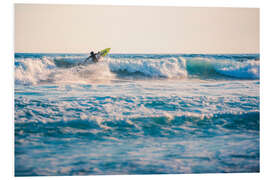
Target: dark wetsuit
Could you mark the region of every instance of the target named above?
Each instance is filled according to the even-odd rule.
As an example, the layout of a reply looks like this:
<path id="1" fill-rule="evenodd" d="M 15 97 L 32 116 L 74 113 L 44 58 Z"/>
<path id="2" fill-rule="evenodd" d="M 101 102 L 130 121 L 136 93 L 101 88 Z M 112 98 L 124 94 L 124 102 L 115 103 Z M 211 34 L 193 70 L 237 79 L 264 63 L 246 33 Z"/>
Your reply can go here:
<path id="1" fill-rule="evenodd" d="M 95 63 L 99 62 L 98 61 L 98 59 L 96 55 L 98 54 L 93 54 L 95 53 L 91 54 L 90 55 L 87 59 L 86 58 L 84 62 L 87 62 L 88 59 L 92 58 L 92 61 Z"/>
<path id="2" fill-rule="evenodd" d="M 91 57 L 93 62 L 97 63 L 98 61 L 97 56 L 96 58 L 96 54 L 94 54 L 89 57 Z"/>

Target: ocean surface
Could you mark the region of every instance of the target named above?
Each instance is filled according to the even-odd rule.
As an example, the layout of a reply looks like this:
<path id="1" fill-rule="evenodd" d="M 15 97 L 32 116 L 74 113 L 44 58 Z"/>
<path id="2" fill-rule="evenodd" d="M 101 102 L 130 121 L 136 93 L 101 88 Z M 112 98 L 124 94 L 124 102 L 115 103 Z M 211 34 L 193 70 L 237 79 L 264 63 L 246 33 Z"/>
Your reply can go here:
<path id="1" fill-rule="evenodd" d="M 86 58 L 88 54 L 37 54 L 15 53 L 15 88 L 15 176 L 26 176 L 122 174 L 170 174 L 193 173 L 225 173 L 260 172 L 260 143 L 259 139 L 260 113 L 260 98 L 259 94 L 260 82 L 260 67 L 259 54 L 224 55 L 178 54 L 111 54 L 103 59 L 100 63 L 83 66 L 75 66 Z"/>

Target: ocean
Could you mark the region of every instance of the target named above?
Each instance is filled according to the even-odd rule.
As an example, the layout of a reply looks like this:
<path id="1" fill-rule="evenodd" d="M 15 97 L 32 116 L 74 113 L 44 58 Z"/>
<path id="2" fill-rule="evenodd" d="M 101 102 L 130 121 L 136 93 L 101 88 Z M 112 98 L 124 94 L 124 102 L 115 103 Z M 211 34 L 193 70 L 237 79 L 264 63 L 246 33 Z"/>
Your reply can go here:
<path id="1" fill-rule="evenodd" d="M 47 176 L 72 175 L 152 174 L 213 173 L 233 173 L 260 172 L 260 67 L 259 54 L 110 54 L 99 63 L 85 66 L 76 66 L 77 62 L 82 62 L 89 55 L 85 54 L 56 54 L 16 53 L 14 62 L 15 74 L 15 111 L 15 176 Z"/>

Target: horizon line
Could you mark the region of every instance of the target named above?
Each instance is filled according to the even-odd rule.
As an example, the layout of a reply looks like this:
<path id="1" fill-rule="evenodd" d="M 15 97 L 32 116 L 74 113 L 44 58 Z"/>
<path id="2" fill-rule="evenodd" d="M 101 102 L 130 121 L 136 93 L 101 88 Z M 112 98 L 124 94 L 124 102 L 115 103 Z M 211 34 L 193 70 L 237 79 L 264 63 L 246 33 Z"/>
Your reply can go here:
<path id="1" fill-rule="evenodd" d="M 174 54 L 197 54 L 214 55 L 224 55 L 228 54 L 230 55 L 247 54 L 260 54 L 260 52 L 253 53 L 249 52 L 245 53 L 117 53 L 113 52 L 115 53 L 108 53 L 111 54 L 146 54 L 144 55 L 150 54 L 148 55 L 157 54 L 163 55 Z M 68 53 L 64 52 L 14 52 L 14 54 L 21 54 L 19 53 L 24 54 L 87 54 L 89 53 L 77 52 Z"/>

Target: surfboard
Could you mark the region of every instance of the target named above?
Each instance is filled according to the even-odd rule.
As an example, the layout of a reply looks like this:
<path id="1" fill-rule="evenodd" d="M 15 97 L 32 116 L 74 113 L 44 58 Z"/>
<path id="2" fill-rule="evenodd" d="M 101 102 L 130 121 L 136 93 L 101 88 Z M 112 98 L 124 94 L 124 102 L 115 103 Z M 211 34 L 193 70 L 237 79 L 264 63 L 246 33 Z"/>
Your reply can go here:
<path id="1" fill-rule="evenodd" d="M 94 63 L 90 57 L 89 61 L 85 62 L 78 62 L 80 63 L 66 61 L 65 59 L 54 59 L 54 62 L 57 67 L 64 68 L 71 68 L 77 66 L 81 66 L 85 65 L 92 64 Z M 98 52 L 97 55 L 98 60 L 102 57 L 104 57 L 109 53 L 111 48 L 107 48 L 105 49 L 104 49 Z"/>
<path id="2" fill-rule="evenodd" d="M 102 57 L 106 56 L 109 52 L 111 48 L 107 48 L 99 52 L 100 56 Z"/>

